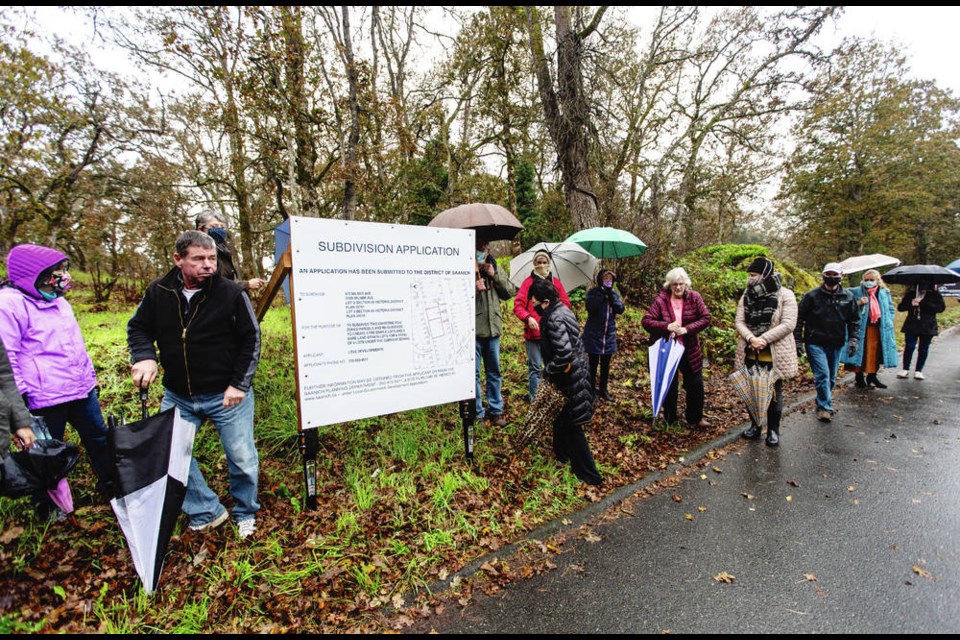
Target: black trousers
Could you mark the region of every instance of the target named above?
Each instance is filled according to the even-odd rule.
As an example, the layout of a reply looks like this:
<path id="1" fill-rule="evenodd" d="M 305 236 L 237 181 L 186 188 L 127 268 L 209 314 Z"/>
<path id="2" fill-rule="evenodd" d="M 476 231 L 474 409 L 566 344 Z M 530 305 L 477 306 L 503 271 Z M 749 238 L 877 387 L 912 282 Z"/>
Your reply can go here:
<path id="1" fill-rule="evenodd" d="M 664 402 L 664 418 L 669 422 L 676 422 L 678 413 L 679 377 L 683 377 L 683 387 L 686 393 L 686 401 L 685 414 L 686 422 L 690 425 L 696 425 L 703 419 L 704 403 L 704 389 L 702 371 L 693 372 L 688 360 L 684 354 L 680 360 L 677 372 L 674 377 Z"/>
<path id="2" fill-rule="evenodd" d="M 553 447 L 555 455 L 560 462 L 570 462 L 572 472 L 582 481 L 588 484 L 595 485 L 601 484 L 603 479 L 597 468 L 585 435 L 580 425 L 573 424 L 571 414 L 565 408 L 553 423 Z"/>
<path id="3" fill-rule="evenodd" d="M 597 387 L 597 369 L 599 364 L 600 374 L 600 391 L 606 391 L 608 387 L 608 383 L 610 362 L 613 354 L 605 354 L 601 355 L 589 354 L 589 361 L 591 380 L 591 385 L 596 393 Z"/>

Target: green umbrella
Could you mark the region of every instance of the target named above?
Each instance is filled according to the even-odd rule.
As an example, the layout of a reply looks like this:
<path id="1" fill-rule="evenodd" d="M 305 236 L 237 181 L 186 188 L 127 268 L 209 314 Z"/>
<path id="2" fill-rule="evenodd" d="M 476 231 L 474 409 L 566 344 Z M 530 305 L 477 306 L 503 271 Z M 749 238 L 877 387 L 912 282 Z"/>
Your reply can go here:
<path id="1" fill-rule="evenodd" d="M 626 231 L 610 227 L 594 227 L 577 232 L 568 238 L 565 242 L 572 242 L 580 245 L 594 256 L 602 259 L 609 258 L 622 258 L 642 255 L 646 250 L 646 245 L 633 234 Z"/>

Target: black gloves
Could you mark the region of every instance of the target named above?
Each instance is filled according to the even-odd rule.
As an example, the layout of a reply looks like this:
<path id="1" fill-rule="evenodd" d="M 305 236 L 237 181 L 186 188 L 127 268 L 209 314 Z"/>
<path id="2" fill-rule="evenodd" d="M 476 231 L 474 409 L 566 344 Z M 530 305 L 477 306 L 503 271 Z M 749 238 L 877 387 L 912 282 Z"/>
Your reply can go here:
<path id="1" fill-rule="evenodd" d="M 804 345 L 803 343 L 798 341 L 796 344 L 797 357 L 799 358 L 803 356 L 805 351 L 804 349 Z"/>
<path id="2" fill-rule="evenodd" d="M 850 357 L 854 356 L 858 350 L 859 344 L 858 339 L 852 339 L 848 341 L 847 348 L 847 356 Z"/>

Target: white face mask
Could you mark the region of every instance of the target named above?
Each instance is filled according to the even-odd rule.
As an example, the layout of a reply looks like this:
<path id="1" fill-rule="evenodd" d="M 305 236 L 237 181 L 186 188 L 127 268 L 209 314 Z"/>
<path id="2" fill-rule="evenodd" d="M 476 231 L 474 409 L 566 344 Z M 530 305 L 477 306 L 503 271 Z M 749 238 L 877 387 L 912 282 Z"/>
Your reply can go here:
<path id="1" fill-rule="evenodd" d="M 756 276 L 750 276 L 748 279 L 748 286 L 754 286 L 758 284 L 763 280 L 762 276 L 758 275 Z"/>
<path id="2" fill-rule="evenodd" d="M 864 280 L 863 282 L 863 286 L 868 289 L 869 289 L 873 288 L 877 286 L 877 282 L 872 280 Z"/>

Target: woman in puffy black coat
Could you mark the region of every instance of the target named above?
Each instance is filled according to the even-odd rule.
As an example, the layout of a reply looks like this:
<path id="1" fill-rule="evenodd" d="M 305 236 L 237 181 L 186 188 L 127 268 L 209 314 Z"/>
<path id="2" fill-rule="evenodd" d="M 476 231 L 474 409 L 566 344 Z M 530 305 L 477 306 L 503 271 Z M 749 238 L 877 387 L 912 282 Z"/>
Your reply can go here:
<path id="1" fill-rule="evenodd" d="M 592 420 L 594 399 L 580 336 L 579 324 L 573 313 L 560 302 L 557 290 L 550 281 L 539 279 L 530 286 L 529 295 L 541 318 L 540 325 L 544 375 L 560 389 L 567 401 L 553 425 L 553 448 L 557 459 L 563 462 L 570 461 L 572 472 L 583 482 L 593 485 L 600 485 L 603 479 L 597 468 L 581 426 Z"/>
<path id="2" fill-rule="evenodd" d="M 608 269 L 602 269 L 597 278 L 597 285 L 588 291 L 585 302 L 587 317 L 583 332 L 583 340 L 584 348 L 589 357 L 591 385 L 597 395 L 605 400 L 612 400 L 608 388 L 609 371 L 611 358 L 617 350 L 616 331 L 616 316 L 625 311 L 624 303 L 614 287 L 615 273 Z M 600 369 L 599 391 L 596 385 L 596 377 L 598 365 Z"/>

